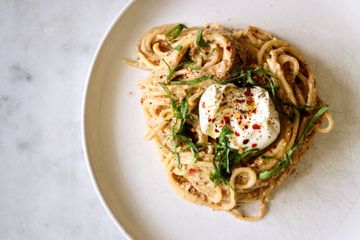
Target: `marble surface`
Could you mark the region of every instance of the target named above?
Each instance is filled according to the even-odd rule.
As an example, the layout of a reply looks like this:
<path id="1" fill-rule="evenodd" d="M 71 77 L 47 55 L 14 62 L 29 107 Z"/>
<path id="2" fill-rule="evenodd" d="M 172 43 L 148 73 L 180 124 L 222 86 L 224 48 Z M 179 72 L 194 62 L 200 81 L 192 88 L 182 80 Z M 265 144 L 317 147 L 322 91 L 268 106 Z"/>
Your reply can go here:
<path id="1" fill-rule="evenodd" d="M 124 239 L 104 210 L 96 194 L 88 173 L 81 142 L 81 119 L 82 95 L 92 57 L 102 36 L 111 22 L 128 0 L 93 0 L 85 1 L 79 0 L 51 1 L 31 0 L 0 0 L 0 7 L 0 191 L 0 239 Z"/>

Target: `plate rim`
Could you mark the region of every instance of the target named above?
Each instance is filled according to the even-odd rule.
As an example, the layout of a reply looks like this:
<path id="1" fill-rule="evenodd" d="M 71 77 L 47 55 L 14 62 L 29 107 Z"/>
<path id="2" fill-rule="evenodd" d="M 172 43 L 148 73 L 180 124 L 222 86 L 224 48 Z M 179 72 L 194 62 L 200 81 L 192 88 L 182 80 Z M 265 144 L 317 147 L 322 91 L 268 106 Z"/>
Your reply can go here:
<path id="1" fill-rule="evenodd" d="M 92 185 L 95 190 L 97 197 L 100 201 L 103 208 L 113 223 L 125 238 L 129 240 L 133 239 L 130 234 L 121 223 L 117 220 L 104 198 L 104 197 L 96 180 L 89 154 L 88 139 L 87 141 L 86 118 L 87 106 L 89 101 L 88 98 L 90 83 L 97 60 L 104 46 L 104 44 L 113 30 L 114 28 L 121 18 L 127 11 L 137 0 L 128 0 L 128 2 L 123 6 L 110 23 L 107 27 L 100 40 L 97 45 L 96 49 L 92 57 L 90 64 L 86 77 L 85 86 L 83 90 L 82 96 L 81 115 L 81 131 L 82 147 L 86 164 L 87 171 L 90 177 Z"/>

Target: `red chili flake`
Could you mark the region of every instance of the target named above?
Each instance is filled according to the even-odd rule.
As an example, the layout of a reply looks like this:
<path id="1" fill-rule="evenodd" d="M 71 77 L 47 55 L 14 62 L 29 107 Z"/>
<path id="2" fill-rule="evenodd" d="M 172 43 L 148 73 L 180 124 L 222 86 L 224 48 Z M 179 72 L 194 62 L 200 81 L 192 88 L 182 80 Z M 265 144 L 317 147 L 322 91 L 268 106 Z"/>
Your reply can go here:
<path id="1" fill-rule="evenodd" d="M 252 144 L 252 148 L 254 148 L 258 145 L 255 143 L 254 143 Z"/>
<path id="2" fill-rule="evenodd" d="M 164 46 L 162 45 L 164 44 L 159 44 L 159 48 L 161 52 L 166 52 L 167 50 L 168 49 Z"/>
<path id="3" fill-rule="evenodd" d="M 189 171 L 190 174 L 194 174 L 198 172 L 198 170 L 194 168 L 190 168 Z"/>
<path id="4" fill-rule="evenodd" d="M 219 132 L 219 131 L 216 127 L 214 131 L 217 133 Z"/>
<path id="5" fill-rule="evenodd" d="M 250 88 L 246 88 L 245 93 L 244 91 L 244 95 L 248 97 L 253 96 L 252 92 L 251 94 L 251 89 Z"/>
<path id="6" fill-rule="evenodd" d="M 184 143 L 186 142 L 182 141 L 178 144 L 182 147 L 186 144 Z"/>
<path id="7" fill-rule="evenodd" d="M 258 130 L 262 127 L 258 124 L 253 124 L 252 127 L 253 129 Z"/>
<path id="8" fill-rule="evenodd" d="M 202 102 L 202 108 L 205 108 L 205 102 Z"/>
<path id="9" fill-rule="evenodd" d="M 230 118 L 228 116 L 224 116 L 224 118 L 225 124 L 229 124 L 230 122 Z"/>
<path id="10" fill-rule="evenodd" d="M 254 99 L 252 98 L 248 98 L 246 102 L 249 106 L 250 105 L 254 103 Z"/>
<path id="11" fill-rule="evenodd" d="M 216 118 L 212 118 L 211 121 L 213 124 L 216 120 Z"/>
<path id="12" fill-rule="evenodd" d="M 144 100 L 144 98 L 141 98 L 141 104 L 143 104 Z"/>
<path id="13" fill-rule="evenodd" d="M 245 144 L 246 145 L 249 141 L 249 139 L 245 139 L 243 142 L 243 144 Z"/>
<path id="14" fill-rule="evenodd" d="M 245 100 L 243 99 L 235 99 L 234 102 L 239 103 L 241 104 L 245 102 Z"/>
<path id="15" fill-rule="evenodd" d="M 246 128 L 244 129 L 248 129 L 248 125 L 243 126 Z"/>
<path id="16" fill-rule="evenodd" d="M 252 112 L 255 114 L 256 114 L 257 110 L 255 107 Z"/>
<path id="17" fill-rule="evenodd" d="M 229 51 L 230 51 L 232 47 L 229 45 L 225 48 Z"/>
<path id="18" fill-rule="evenodd" d="M 241 135 L 237 132 L 235 132 L 235 136 L 238 137 Z"/>

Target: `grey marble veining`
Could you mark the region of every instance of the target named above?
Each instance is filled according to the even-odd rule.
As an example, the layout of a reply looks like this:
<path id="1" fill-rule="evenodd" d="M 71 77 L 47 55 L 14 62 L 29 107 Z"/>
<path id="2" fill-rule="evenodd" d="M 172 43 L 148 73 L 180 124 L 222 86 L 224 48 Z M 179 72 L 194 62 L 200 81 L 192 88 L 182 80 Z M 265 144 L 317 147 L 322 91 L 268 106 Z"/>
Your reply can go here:
<path id="1" fill-rule="evenodd" d="M 52 1 L 32 0 L 1 0 L 0 5 L 0 176 L 0 239 L 124 239 L 106 213 L 97 197 L 88 174 L 81 143 L 81 118 L 82 96 L 89 66 L 97 45 L 108 26 L 127 0 L 84 1 L 78 0 Z"/>

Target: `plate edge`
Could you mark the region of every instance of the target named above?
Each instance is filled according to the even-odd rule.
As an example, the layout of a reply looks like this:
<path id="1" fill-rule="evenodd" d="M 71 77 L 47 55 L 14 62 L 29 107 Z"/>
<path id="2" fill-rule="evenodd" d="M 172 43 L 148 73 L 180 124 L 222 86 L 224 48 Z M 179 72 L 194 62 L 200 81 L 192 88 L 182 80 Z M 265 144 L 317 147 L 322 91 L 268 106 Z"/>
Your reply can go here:
<path id="1" fill-rule="evenodd" d="M 95 178 L 88 152 L 88 144 L 86 130 L 86 113 L 90 79 L 91 79 L 94 67 L 98 57 L 103 47 L 106 40 L 113 30 L 115 26 L 119 21 L 123 15 L 137 0 L 129 0 L 121 9 L 114 19 L 110 23 L 97 46 L 96 50 L 92 58 L 90 66 L 88 71 L 84 89 L 82 95 L 81 128 L 82 148 L 84 151 L 84 155 L 86 163 L 88 173 L 90 177 L 93 186 L 94 186 L 96 194 L 107 214 L 111 219 L 112 221 L 120 231 L 125 238 L 129 240 L 133 239 L 128 232 L 117 219 L 113 214 L 105 200 Z"/>

